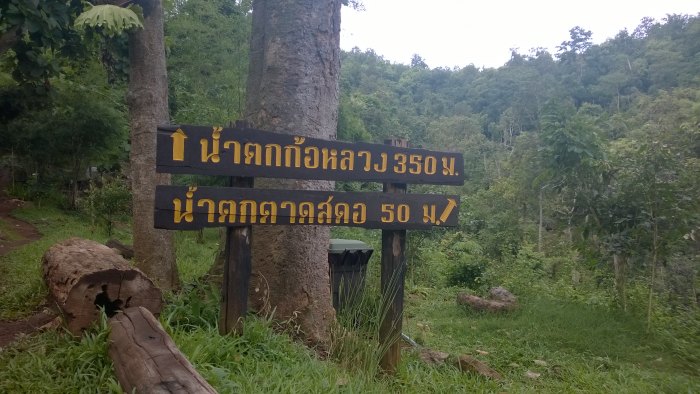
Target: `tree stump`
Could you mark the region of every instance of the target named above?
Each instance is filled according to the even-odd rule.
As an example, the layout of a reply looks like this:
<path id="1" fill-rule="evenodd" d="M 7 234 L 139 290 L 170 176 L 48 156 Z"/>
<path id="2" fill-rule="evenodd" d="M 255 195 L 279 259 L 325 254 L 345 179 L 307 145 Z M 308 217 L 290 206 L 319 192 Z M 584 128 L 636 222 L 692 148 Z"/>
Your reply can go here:
<path id="1" fill-rule="evenodd" d="M 126 309 L 109 320 L 111 328 L 109 354 L 113 361 L 116 376 L 124 392 L 149 393 L 217 393 L 200 375 L 180 351 L 175 344 L 152 314 L 146 309 L 142 307 Z"/>
<path id="2" fill-rule="evenodd" d="M 98 320 L 100 307 L 104 308 L 107 315 L 111 317 L 119 310 L 133 306 L 143 306 L 155 314 L 159 313 L 163 303 L 161 291 L 139 270 L 133 267 L 121 256 L 111 248 L 93 241 L 77 238 L 72 238 L 52 246 L 42 257 L 43 275 L 51 296 L 55 301 L 63 316 L 69 331 L 75 335 L 79 335 L 94 322 Z"/>

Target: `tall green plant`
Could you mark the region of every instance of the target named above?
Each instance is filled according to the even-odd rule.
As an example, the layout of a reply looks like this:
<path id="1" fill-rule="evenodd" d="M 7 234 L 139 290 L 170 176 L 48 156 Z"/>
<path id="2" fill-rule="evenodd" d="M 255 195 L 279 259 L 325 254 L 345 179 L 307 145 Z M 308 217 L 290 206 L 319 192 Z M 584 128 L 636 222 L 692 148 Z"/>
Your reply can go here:
<path id="1" fill-rule="evenodd" d="M 112 235 L 115 223 L 119 221 L 128 221 L 131 213 L 131 205 L 132 197 L 127 182 L 123 178 L 107 176 L 102 178 L 100 182 L 92 181 L 89 189 L 83 203 L 84 210 L 91 216 L 93 222 L 100 221 L 105 225 L 108 237 Z"/>

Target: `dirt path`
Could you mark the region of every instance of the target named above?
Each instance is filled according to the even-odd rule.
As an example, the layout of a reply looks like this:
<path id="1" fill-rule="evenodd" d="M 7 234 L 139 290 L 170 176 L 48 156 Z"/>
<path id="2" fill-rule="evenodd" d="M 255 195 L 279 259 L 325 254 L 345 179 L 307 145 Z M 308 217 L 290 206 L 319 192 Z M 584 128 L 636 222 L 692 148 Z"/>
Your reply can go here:
<path id="1" fill-rule="evenodd" d="M 15 218 L 10 215 L 12 211 L 24 205 L 23 201 L 0 196 L 0 257 L 20 246 L 39 239 L 41 235 L 37 229 L 31 224 Z"/>
<path id="2" fill-rule="evenodd" d="M 40 232 L 31 224 L 15 218 L 10 215 L 12 211 L 22 206 L 25 202 L 15 199 L 10 199 L 2 195 L 0 198 L 0 256 L 3 256 L 20 246 L 39 239 L 41 236 Z M 0 349 L 6 346 L 16 339 L 21 336 L 30 334 L 55 319 L 56 315 L 47 308 L 27 318 L 14 321 L 0 320 Z"/>

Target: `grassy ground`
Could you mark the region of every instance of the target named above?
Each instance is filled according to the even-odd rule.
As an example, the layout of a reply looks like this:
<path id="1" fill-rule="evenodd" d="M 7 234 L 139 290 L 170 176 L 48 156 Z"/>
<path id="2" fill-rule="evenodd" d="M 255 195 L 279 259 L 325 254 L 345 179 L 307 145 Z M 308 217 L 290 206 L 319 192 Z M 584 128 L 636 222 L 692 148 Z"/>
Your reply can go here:
<path id="1" fill-rule="evenodd" d="M 645 333 L 643 319 L 603 308 L 531 295 L 521 297 L 521 308 L 516 312 L 497 316 L 472 313 L 454 303 L 458 289 L 418 287 L 410 284 L 407 288 L 404 331 L 424 346 L 453 354 L 471 354 L 488 363 L 505 376 L 503 383 L 464 373 L 449 365 L 431 366 L 420 360 L 416 351 L 406 348 L 397 377 L 387 377 L 376 374 L 377 343 L 373 341 L 373 306 L 376 270 L 370 269 L 370 292 L 356 316 L 344 316 L 346 322 L 365 318 L 365 328 L 354 332 L 336 328 L 334 345 L 328 359 L 322 360 L 313 352 L 279 333 L 272 319 L 253 316 L 246 320 L 243 337 L 221 337 L 216 330 L 218 296 L 216 291 L 195 280 L 207 270 L 213 258 L 218 238 L 215 231 L 205 232 L 205 244 L 196 243 L 194 233 L 177 233 L 179 268 L 186 286 L 181 293 L 172 296 L 160 319 L 175 341 L 206 379 L 222 393 L 298 392 L 323 393 L 335 392 L 404 393 L 490 392 L 685 393 L 700 392 L 699 366 L 679 360 L 667 339 Z M 78 341 L 60 331 L 48 331 L 26 338 L 0 351 L 0 393 L 35 393 L 119 392 L 106 351 L 108 333 L 104 323 Z M 71 235 L 104 241 L 107 237 L 100 229 L 92 228 L 85 219 L 44 208 L 23 210 L 19 215 L 36 224 L 44 235 L 42 240 L 21 248 L 0 259 L 0 318 L 14 318 L 29 315 L 46 296 L 39 269 L 40 255 L 52 244 Z M 525 377 L 528 371 L 540 374 L 536 379 Z M 117 237 L 128 242 L 128 233 L 120 232 Z M 379 263 L 377 256 L 370 263 L 375 266 Z M 340 236 L 349 237 L 354 234 L 340 232 Z"/>

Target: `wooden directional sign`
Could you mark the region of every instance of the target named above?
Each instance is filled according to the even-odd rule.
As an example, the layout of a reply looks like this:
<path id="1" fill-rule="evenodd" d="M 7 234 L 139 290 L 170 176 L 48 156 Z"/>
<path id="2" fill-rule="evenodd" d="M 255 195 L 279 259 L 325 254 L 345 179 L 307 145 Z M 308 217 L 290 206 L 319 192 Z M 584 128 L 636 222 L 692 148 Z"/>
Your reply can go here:
<path id="1" fill-rule="evenodd" d="M 458 221 L 459 197 L 427 194 L 394 194 L 367 192 L 345 192 L 233 188 L 166 186 L 157 186 L 155 206 L 155 228 L 187 230 L 218 226 L 265 225 L 325 225 L 391 229 L 426 229 L 435 226 L 456 226 Z"/>
<path id="2" fill-rule="evenodd" d="M 157 171 L 167 173 L 306 179 L 461 185 L 464 181 L 464 166 L 462 153 L 440 152 L 376 144 L 333 141 L 270 132 L 243 127 L 230 128 L 183 125 L 159 127 L 157 137 Z"/>

